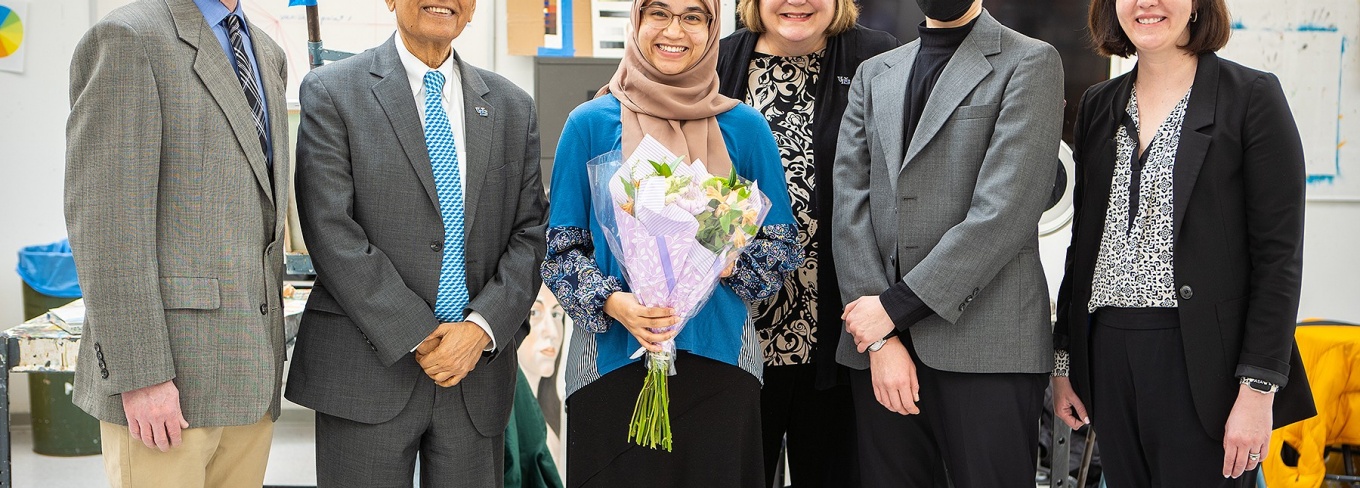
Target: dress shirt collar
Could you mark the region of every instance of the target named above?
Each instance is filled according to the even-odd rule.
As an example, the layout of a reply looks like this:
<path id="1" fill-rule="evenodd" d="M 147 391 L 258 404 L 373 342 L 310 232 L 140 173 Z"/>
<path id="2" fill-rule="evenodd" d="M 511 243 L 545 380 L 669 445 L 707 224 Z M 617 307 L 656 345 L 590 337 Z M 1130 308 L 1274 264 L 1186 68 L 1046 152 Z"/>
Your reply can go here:
<path id="1" fill-rule="evenodd" d="M 194 2 L 203 14 L 206 21 L 210 27 L 219 25 L 228 15 L 233 14 L 238 16 L 242 21 L 242 25 L 245 25 L 245 16 L 240 2 L 234 11 L 228 11 L 226 7 L 218 0 L 194 0 Z"/>
<path id="2" fill-rule="evenodd" d="M 398 31 L 395 35 L 396 48 L 400 60 L 405 70 L 412 90 L 412 94 L 417 96 L 417 104 L 423 103 L 424 76 L 431 68 L 409 51 L 404 43 L 401 35 Z M 448 93 L 455 88 L 461 90 L 461 79 L 459 70 L 455 69 L 455 60 L 456 54 L 451 50 L 449 55 L 439 67 L 434 69 L 444 74 L 445 80 L 442 97 L 448 103 Z"/>

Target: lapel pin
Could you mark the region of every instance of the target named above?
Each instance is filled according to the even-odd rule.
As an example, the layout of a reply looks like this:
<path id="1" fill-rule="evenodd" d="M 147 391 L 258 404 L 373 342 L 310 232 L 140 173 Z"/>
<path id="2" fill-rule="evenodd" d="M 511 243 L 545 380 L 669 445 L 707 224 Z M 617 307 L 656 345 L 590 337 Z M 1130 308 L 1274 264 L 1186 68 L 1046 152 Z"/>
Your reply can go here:
<path id="1" fill-rule="evenodd" d="M 838 82 L 843 85 L 851 85 L 853 80 L 849 77 L 845 76 L 838 76 Z"/>
<path id="2" fill-rule="evenodd" d="M 476 109 L 475 110 L 478 115 L 482 117 L 488 117 L 488 112 L 487 108 L 479 106 L 474 108 Z"/>

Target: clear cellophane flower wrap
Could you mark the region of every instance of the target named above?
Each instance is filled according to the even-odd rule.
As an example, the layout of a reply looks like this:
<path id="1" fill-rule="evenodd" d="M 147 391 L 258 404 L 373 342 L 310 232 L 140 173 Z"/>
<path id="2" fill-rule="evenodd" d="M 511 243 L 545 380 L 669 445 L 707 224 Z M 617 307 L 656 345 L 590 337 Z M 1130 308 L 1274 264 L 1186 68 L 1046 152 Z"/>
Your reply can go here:
<path id="1" fill-rule="evenodd" d="M 620 264 L 629 289 L 643 306 L 673 308 L 680 321 L 677 325 L 651 331 L 657 333 L 681 330 L 714 293 L 723 273 L 736 262 L 742 249 L 754 239 L 769 209 L 769 201 L 755 184 L 737 176 L 734 169 L 728 176 L 711 176 L 701 161 L 686 163 L 648 135 L 625 161 L 620 150 L 602 155 L 587 163 L 592 192 L 592 209 L 613 255 Z M 632 357 L 646 356 L 647 376 L 637 401 L 629 432 L 629 440 L 651 448 L 672 449 L 667 376 L 675 374 L 676 347 L 673 339 L 662 343 L 660 353 L 640 348 Z"/>

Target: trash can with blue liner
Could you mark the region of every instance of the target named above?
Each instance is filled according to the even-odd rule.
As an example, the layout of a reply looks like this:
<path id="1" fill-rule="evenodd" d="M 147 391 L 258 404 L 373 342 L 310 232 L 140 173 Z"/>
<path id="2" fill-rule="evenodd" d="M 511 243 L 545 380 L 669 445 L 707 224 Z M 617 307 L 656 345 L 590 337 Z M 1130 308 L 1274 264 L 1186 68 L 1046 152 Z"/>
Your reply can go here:
<path id="1" fill-rule="evenodd" d="M 29 380 L 35 453 L 58 456 L 75 456 L 101 454 L 99 422 L 72 403 L 72 388 L 74 381 L 74 373 L 69 372 L 31 373 Z M 23 281 L 23 295 L 24 315 L 28 320 L 82 297 L 69 243 L 64 239 L 55 243 L 25 247 L 19 251 L 18 273 Z"/>

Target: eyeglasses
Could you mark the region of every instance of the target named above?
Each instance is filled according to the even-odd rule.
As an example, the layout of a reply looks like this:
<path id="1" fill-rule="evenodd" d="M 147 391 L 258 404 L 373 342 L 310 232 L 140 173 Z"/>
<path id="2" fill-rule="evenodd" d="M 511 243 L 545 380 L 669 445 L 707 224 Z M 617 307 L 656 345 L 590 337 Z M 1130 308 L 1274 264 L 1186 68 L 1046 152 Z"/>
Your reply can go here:
<path id="1" fill-rule="evenodd" d="M 677 17 L 681 27 L 684 31 L 692 33 L 706 30 L 711 22 L 711 17 L 707 14 L 702 12 L 690 11 L 678 14 L 661 7 L 646 7 L 641 10 L 643 22 L 650 27 L 660 30 L 666 30 Z"/>

